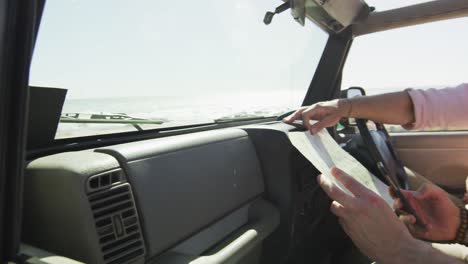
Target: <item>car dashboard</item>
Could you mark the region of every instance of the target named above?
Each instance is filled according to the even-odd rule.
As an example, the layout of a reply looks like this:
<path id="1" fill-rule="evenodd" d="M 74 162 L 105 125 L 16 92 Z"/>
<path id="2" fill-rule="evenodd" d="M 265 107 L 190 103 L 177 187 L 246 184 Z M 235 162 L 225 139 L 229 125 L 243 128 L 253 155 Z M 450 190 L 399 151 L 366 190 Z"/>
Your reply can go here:
<path id="1" fill-rule="evenodd" d="M 24 199 L 23 243 L 87 263 L 296 263 L 328 257 L 344 236 L 329 211 L 330 201 L 314 180 L 319 173 L 290 143 L 286 133 L 296 128 L 278 121 L 262 124 L 215 130 L 134 142 L 87 150 L 61 153 L 39 158 L 30 162 L 25 174 Z"/>

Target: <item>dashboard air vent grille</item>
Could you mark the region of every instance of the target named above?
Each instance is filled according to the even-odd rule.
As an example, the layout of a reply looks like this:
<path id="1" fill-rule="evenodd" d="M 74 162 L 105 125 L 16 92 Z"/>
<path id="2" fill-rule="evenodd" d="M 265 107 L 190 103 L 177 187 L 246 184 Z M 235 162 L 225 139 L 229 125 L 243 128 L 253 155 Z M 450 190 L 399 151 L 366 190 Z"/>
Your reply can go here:
<path id="1" fill-rule="evenodd" d="M 95 221 L 96 228 L 105 264 L 115 264 L 128 263 L 135 259 L 144 255 L 145 251 L 141 230 L 132 192 L 129 184 L 125 183 L 97 193 L 90 195 L 89 198 Z"/>
<path id="2" fill-rule="evenodd" d="M 107 188 L 111 186 L 111 185 L 115 185 L 120 183 L 124 181 L 124 178 L 123 171 L 119 169 L 119 170 L 112 171 L 97 175 L 90 177 L 87 182 L 87 186 L 88 192 L 92 192 Z"/>

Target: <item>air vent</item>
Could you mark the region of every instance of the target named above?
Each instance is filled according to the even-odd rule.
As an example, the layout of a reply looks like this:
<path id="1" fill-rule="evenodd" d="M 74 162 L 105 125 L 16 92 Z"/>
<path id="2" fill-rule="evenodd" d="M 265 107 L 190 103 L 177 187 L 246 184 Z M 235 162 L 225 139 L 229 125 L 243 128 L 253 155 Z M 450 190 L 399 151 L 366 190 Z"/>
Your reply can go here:
<path id="1" fill-rule="evenodd" d="M 118 169 L 118 170 L 108 172 L 93 176 L 89 177 L 87 183 L 87 188 L 88 192 L 92 192 L 104 189 L 116 184 L 123 182 L 125 179 L 124 175 L 122 170 Z"/>
<path id="2" fill-rule="evenodd" d="M 114 264 L 129 263 L 139 257 L 143 256 L 145 252 L 141 230 L 132 192 L 129 183 L 118 185 L 106 190 L 90 195 L 89 199 L 95 220 L 95 224 L 105 264 Z"/>

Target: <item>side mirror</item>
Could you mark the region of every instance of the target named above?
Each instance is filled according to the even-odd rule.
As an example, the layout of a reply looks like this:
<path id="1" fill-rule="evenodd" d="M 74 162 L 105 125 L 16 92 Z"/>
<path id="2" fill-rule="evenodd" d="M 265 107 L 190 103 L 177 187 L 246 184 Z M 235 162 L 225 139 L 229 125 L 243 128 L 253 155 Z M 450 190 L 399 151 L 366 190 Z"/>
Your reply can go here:
<path id="1" fill-rule="evenodd" d="M 341 98 L 351 98 L 359 96 L 365 96 L 366 94 L 365 90 L 361 87 L 351 87 L 349 88 L 341 91 Z M 340 121 L 340 123 L 345 127 L 356 126 L 356 123 L 354 118 L 345 118 Z"/>
<path id="2" fill-rule="evenodd" d="M 351 87 L 345 90 L 341 91 L 341 98 L 352 98 L 358 96 L 365 96 L 366 94 L 365 90 L 361 87 Z"/>

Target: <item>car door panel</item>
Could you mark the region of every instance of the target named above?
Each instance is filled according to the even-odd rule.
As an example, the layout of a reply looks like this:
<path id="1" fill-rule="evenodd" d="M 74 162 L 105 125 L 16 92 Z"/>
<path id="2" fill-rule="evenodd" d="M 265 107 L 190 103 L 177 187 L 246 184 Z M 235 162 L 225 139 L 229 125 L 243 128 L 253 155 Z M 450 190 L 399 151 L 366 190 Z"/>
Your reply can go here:
<path id="1" fill-rule="evenodd" d="M 411 132 L 409 133 L 396 133 L 392 134 L 392 141 L 400 157 L 405 165 L 434 182 L 443 186 L 456 189 L 465 189 L 465 180 L 468 175 L 468 132 Z"/>

